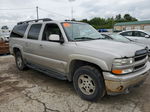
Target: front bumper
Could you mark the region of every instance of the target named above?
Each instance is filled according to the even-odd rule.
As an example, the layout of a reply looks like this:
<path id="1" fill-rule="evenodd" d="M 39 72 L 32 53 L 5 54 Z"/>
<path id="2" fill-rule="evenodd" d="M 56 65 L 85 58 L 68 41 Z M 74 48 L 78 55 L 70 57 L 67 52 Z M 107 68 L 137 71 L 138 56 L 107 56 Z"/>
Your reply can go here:
<path id="1" fill-rule="evenodd" d="M 124 75 L 115 75 L 109 72 L 103 72 L 103 76 L 104 76 L 105 83 L 107 94 L 117 94 L 124 93 L 130 88 L 138 85 L 142 83 L 143 81 L 144 83 L 144 81 L 149 74 L 150 70 L 150 62 L 147 62 L 147 66 L 144 69 L 137 71 L 136 72 Z"/>

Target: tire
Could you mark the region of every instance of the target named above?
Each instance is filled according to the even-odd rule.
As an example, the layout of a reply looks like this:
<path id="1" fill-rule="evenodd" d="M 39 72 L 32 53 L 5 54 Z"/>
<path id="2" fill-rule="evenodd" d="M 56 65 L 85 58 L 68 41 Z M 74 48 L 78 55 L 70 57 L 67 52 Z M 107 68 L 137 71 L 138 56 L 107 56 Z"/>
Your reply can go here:
<path id="1" fill-rule="evenodd" d="M 15 59 L 17 68 L 22 71 L 26 69 L 27 68 L 25 64 L 20 51 L 17 51 L 15 54 Z"/>
<path id="2" fill-rule="evenodd" d="M 90 66 L 83 66 L 81 67 L 75 71 L 73 78 L 73 81 L 74 87 L 77 93 L 82 99 L 90 101 L 94 101 L 98 100 L 98 99 L 103 97 L 105 92 L 104 80 L 101 73 L 100 74 L 99 70 L 94 67 Z"/>

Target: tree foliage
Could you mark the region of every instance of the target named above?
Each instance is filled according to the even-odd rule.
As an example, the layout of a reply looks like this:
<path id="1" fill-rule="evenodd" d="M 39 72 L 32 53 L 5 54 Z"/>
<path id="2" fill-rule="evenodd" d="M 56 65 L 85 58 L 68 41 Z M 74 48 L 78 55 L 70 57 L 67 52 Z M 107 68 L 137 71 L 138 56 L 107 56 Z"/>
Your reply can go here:
<path id="1" fill-rule="evenodd" d="M 95 17 L 89 20 L 85 19 L 83 19 L 79 22 L 83 22 L 88 23 L 97 29 L 100 29 L 105 28 L 106 29 L 113 28 L 114 24 L 117 23 L 122 22 L 126 22 L 137 21 L 137 19 L 133 17 L 129 14 L 125 14 L 124 16 L 121 16 L 121 14 L 119 14 L 115 16 L 115 19 L 114 17 L 108 18 L 104 19 L 106 18 L 96 17 Z"/>

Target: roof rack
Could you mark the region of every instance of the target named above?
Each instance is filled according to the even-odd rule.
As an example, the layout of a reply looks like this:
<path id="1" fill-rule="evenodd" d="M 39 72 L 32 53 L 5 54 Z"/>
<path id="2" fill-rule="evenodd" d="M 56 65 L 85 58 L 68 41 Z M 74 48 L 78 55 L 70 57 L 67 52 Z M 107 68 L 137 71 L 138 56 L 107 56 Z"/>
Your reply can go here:
<path id="1" fill-rule="evenodd" d="M 42 22 L 47 21 L 52 21 L 52 19 L 48 18 L 44 18 L 42 19 L 38 19 L 26 21 L 24 21 L 17 23 L 17 25 L 22 24 L 28 23 L 31 22 L 35 22 L 44 21 Z"/>

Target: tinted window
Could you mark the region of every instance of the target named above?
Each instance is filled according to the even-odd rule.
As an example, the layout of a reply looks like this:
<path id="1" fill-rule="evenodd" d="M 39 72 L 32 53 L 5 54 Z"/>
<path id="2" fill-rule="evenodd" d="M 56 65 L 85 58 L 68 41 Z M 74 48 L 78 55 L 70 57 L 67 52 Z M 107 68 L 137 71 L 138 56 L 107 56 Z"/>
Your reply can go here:
<path id="1" fill-rule="evenodd" d="M 145 37 L 146 33 L 138 31 L 134 31 L 133 36 L 140 37 Z"/>
<path id="2" fill-rule="evenodd" d="M 120 34 L 123 36 L 132 36 L 132 31 L 127 31 L 129 32 L 124 32 Z"/>
<path id="3" fill-rule="evenodd" d="M 139 34 L 141 37 L 145 37 L 147 34 L 143 32 L 139 32 Z"/>
<path id="4" fill-rule="evenodd" d="M 60 30 L 58 26 L 59 25 L 53 24 L 46 24 L 43 34 L 42 40 L 50 40 L 48 39 L 51 34 L 56 34 L 60 36 L 61 38 L 62 36 L 61 31 Z"/>
<path id="5" fill-rule="evenodd" d="M 10 37 L 14 37 L 23 38 L 25 32 L 28 26 L 28 24 L 19 24 L 21 25 L 16 25 L 13 29 L 11 33 Z"/>
<path id="6" fill-rule="evenodd" d="M 33 24 L 30 29 L 28 33 L 28 39 L 31 39 L 38 40 L 39 35 L 41 28 L 42 24 Z"/>
<path id="7" fill-rule="evenodd" d="M 133 34 L 133 36 L 135 36 L 139 37 L 139 32 L 138 31 L 134 31 Z"/>

